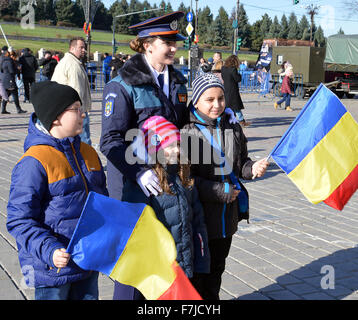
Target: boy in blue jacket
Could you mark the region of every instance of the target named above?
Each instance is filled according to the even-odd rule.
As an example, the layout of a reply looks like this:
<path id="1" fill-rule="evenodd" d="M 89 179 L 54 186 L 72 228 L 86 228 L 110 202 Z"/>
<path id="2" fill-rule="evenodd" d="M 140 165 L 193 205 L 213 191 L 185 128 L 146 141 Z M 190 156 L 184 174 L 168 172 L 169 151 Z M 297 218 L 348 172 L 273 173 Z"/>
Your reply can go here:
<path id="1" fill-rule="evenodd" d="M 72 87 L 51 81 L 34 83 L 31 88 L 31 99 L 35 112 L 31 115 L 27 136 L 24 143 L 25 154 L 19 160 L 12 171 L 10 192 L 7 210 L 7 229 L 16 240 L 20 262 L 27 285 L 35 288 L 35 300 L 81 300 L 98 299 L 98 272 L 84 271 L 73 262 L 66 250 L 90 190 L 107 196 L 106 179 L 101 162 L 95 150 L 80 140 L 84 116 L 79 95 Z"/>

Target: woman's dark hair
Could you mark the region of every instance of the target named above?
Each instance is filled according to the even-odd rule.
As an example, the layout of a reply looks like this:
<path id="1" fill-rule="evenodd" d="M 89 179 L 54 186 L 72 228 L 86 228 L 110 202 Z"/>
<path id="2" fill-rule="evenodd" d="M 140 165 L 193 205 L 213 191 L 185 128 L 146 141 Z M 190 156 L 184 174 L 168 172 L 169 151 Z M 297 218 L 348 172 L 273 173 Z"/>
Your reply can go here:
<path id="1" fill-rule="evenodd" d="M 236 55 L 232 55 L 228 57 L 225 61 L 224 66 L 227 67 L 233 67 L 238 68 L 240 63 L 238 57 Z"/>

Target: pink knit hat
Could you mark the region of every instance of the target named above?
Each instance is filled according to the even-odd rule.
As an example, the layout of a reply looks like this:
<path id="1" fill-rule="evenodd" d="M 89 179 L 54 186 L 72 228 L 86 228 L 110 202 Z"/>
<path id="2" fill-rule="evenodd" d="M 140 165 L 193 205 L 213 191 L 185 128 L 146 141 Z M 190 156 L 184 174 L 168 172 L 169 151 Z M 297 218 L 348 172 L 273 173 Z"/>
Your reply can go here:
<path id="1" fill-rule="evenodd" d="M 142 127 L 142 131 L 144 132 L 145 138 L 145 146 L 149 154 L 153 154 L 157 152 L 160 148 L 164 148 L 174 142 L 180 141 L 180 133 L 178 128 L 172 123 L 167 120 L 161 116 L 152 116 L 146 120 Z"/>

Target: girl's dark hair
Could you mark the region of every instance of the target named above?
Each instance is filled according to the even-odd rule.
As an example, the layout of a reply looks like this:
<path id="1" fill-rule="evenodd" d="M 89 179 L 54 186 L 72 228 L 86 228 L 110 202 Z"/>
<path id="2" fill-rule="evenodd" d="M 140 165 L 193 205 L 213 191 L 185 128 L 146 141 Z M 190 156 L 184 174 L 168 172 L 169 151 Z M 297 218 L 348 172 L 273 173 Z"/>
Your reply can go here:
<path id="1" fill-rule="evenodd" d="M 228 57 L 225 61 L 224 66 L 227 67 L 233 67 L 238 68 L 239 66 L 239 60 L 237 56 L 236 55 L 232 55 Z"/>
<path id="2" fill-rule="evenodd" d="M 156 163 L 153 167 L 153 169 L 155 172 L 159 180 L 160 185 L 163 190 L 163 192 L 173 195 L 173 193 L 170 188 L 167 177 L 167 173 L 166 171 L 160 163 Z M 194 180 L 190 175 L 190 164 L 179 164 L 178 167 L 179 165 L 178 175 L 182 184 L 185 188 L 189 188 L 193 186 L 194 184 Z M 179 158 L 178 156 L 178 160 L 179 162 Z"/>

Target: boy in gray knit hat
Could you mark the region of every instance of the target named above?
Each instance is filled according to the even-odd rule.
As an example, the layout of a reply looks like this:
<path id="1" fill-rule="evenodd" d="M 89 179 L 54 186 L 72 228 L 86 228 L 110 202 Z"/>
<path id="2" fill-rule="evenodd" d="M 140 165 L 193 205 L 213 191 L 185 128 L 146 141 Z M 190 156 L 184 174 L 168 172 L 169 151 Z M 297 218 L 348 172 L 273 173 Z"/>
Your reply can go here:
<path id="1" fill-rule="evenodd" d="M 193 80 L 193 89 L 192 100 L 189 105 L 191 113 L 189 122 L 181 132 L 181 147 L 185 148 L 185 141 L 188 141 L 187 157 L 191 163 L 191 172 L 198 190 L 200 201 L 203 206 L 209 241 L 209 246 L 211 261 L 209 274 L 195 274 L 191 281 L 204 300 L 218 300 L 221 282 L 221 276 L 225 269 L 225 261 L 230 249 L 233 234 L 237 231 L 237 225 L 240 220 L 249 218 L 248 209 L 248 192 L 238 178 L 250 179 L 263 176 L 269 163 L 264 159 L 255 162 L 248 157 L 247 140 L 239 123 L 230 123 L 230 115 L 225 112 L 225 103 L 224 88 L 221 82 L 215 75 L 205 74 Z"/>

